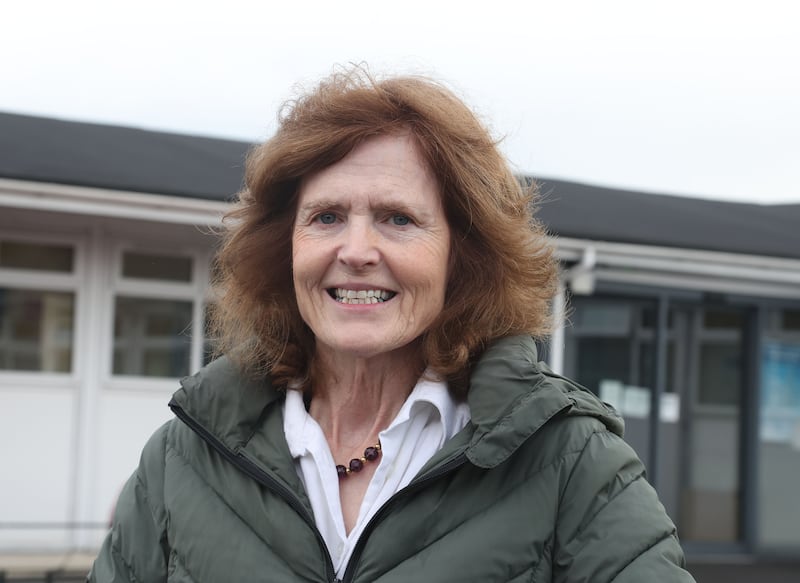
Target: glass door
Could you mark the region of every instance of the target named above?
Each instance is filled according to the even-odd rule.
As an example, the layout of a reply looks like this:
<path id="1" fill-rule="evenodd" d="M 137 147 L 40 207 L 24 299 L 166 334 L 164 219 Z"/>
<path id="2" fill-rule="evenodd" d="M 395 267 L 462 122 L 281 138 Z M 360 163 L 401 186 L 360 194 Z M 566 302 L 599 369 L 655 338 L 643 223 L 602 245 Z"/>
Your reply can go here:
<path id="1" fill-rule="evenodd" d="M 606 298 L 594 296 L 574 299 L 571 325 L 565 329 L 565 372 L 615 407 L 626 421 L 626 439 L 650 470 L 658 463 L 656 487 L 668 513 L 677 524 L 683 542 L 727 544 L 740 542 L 742 494 L 740 465 L 742 446 L 742 396 L 745 385 L 745 335 L 747 312 L 740 308 L 689 303 L 673 304 L 669 309 L 664 337 L 666 348 L 664 383 L 659 401 L 659 424 L 657 460 L 651 460 L 650 442 L 653 419 L 651 402 L 657 376 L 657 301 L 638 298 Z"/>
<path id="2" fill-rule="evenodd" d="M 686 366 L 675 372 L 680 381 L 683 404 L 679 430 L 675 435 L 664 434 L 663 445 L 666 451 L 678 452 L 681 467 L 678 472 L 662 472 L 664 490 L 678 493 L 679 512 L 676 517 L 682 541 L 703 543 L 737 543 L 742 539 L 741 518 L 742 496 L 740 463 L 742 447 L 742 406 L 745 383 L 745 339 L 746 313 L 740 309 L 696 305 L 676 307 L 673 311 L 676 318 L 685 322 L 677 348 L 685 353 L 682 359 Z"/>
<path id="3" fill-rule="evenodd" d="M 800 556 L 800 504 L 797 499 L 800 488 L 800 309 L 769 309 L 760 356 L 760 423 L 758 439 L 759 464 L 758 471 L 758 543 L 761 548 L 784 553 L 791 556 Z"/>

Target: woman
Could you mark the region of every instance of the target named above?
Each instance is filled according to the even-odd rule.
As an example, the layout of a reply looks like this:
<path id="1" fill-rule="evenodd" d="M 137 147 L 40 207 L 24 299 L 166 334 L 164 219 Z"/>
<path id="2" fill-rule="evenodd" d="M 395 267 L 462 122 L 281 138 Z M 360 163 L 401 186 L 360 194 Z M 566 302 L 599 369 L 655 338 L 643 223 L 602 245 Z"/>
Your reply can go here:
<path id="1" fill-rule="evenodd" d="M 586 390 L 537 363 L 533 337 L 545 334 L 557 270 L 543 230 L 531 217 L 531 195 L 520 187 L 485 128 L 452 93 L 432 81 L 416 78 L 376 80 L 356 70 L 332 77 L 286 108 L 275 136 L 252 153 L 240 202 L 230 215 L 219 260 L 222 294 L 215 319 L 226 354 L 183 384 L 170 403 L 177 418 L 160 429 L 145 447 L 140 466 L 121 495 L 113 527 L 88 578 L 93 581 L 472 581 L 523 582 L 689 581 L 673 526 L 644 477 L 643 466 L 621 439 L 622 421 Z"/>

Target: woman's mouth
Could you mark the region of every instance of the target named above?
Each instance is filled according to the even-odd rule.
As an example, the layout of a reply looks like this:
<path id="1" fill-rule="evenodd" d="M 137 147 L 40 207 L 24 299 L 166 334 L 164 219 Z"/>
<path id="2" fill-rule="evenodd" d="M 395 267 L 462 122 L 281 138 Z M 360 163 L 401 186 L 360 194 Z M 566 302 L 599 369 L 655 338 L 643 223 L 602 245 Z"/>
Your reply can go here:
<path id="1" fill-rule="evenodd" d="M 382 303 L 391 299 L 396 295 L 396 292 L 378 289 L 370 290 L 353 290 L 342 288 L 331 288 L 327 290 L 329 295 L 339 303 L 350 304 L 371 304 Z"/>

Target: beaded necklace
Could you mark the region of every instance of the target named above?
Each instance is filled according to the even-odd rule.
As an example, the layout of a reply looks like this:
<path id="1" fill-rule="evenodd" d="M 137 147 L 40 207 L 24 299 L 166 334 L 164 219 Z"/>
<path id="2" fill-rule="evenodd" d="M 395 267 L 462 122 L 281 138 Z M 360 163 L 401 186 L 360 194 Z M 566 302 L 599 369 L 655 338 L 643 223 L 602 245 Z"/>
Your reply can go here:
<path id="1" fill-rule="evenodd" d="M 351 459 L 348 466 L 340 465 L 336 465 L 337 474 L 340 479 L 344 478 L 355 472 L 360 472 L 363 468 L 366 462 L 371 462 L 376 460 L 380 457 L 381 451 L 381 445 L 379 440 L 374 446 L 370 446 L 365 449 L 362 457 Z"/>

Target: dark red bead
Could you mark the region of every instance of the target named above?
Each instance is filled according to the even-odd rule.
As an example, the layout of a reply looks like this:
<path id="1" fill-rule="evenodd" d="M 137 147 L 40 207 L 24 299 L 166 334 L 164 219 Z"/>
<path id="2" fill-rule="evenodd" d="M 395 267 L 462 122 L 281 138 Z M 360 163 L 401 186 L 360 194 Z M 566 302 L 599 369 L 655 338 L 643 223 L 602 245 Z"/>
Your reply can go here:
<path id="1" fill-rule="evenodd" d="M 381 454 L 381 445 L 379 441 L 375 446 L 367 447 L 364 452 L 364 457 L 351 459 L 347 468 L 341 465 L 336 465 L 337 474 L 340 479 L 345 477 L 354 472 L 360 472 L 364 467 L 366 462 L 372 462 L 378 459 Z"/>

